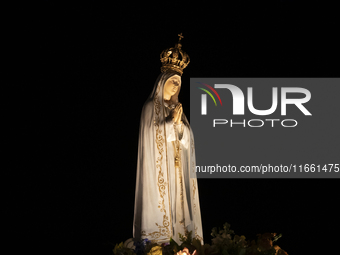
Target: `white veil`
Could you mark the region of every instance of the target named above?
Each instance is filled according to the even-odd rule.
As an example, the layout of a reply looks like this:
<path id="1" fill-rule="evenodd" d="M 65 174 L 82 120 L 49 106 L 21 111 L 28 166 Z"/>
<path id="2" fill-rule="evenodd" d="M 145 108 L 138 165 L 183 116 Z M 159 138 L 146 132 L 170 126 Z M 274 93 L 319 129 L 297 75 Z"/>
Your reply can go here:
<path id="1" fill-rule="evenodd" d="M 143 107 L 141 116 L 139 133 L 138 154 L 136 182 L 135 201 L 133 229 L 133 236 L 136 241 L 146 238 L 155 242 L 168 242 L 173 235 L 170 199 L 169 182 L 170 179 L 169 174 L 167 153 L 168 149 L 167 141 L 165 113 L 163 97 L 163 90 L 165 82 L 176 73 L 172 72 L 166 72 L 159 75 L 154 85 L 152 92 Z M 196 177 L 195 170 L 195 156 L 193 135 L 186 117 L 183 112 L 182 117 L 183 123 L 190 129 L 190 146 L 188 158 L 189 166 L 187 172 L 183 173 L 191 221 L 188 230 L 193 232 L 193 237 L 200 238 L 203 245 L 201 219 L 197 185 L 197 179 L 192 177 Z M 180 86 L 175 94 L 171 98 L 171 104 L 177 105 Z"/>

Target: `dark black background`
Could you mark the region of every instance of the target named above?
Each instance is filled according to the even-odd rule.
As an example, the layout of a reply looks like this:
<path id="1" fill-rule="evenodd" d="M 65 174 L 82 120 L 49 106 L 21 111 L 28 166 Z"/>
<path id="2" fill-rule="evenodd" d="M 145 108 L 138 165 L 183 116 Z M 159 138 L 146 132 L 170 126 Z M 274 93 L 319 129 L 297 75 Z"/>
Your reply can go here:
<path id="1" fill-rule="evenodd" d="M 161 5 L 129 2 L 109 4 L 44 2 L 35 6 L 18 6 L 14 45 L 17 57 L 13 57 L 17 73 L 14 80 L 15 98 L 13 108 L 18 125 L 16 152 L 24 166 L 16 174 L 18 181 L 19 199 L 15 200 L 15 216 L 19 226 L 13 229 L 18 240 L 16 248 L 21 247 L 21 240 L 29 240 L 31 250 L 48 253 L 59 251 L 63 254 L 110 254 L 115 244 L 132 237 L 132 230 L 139 122 L 142 106 L 149 95 L 160 70 L 159 54 L 163 49 L 173 46 L 178 40 L 177 34 L 183 32 L 183 48 L 190 56 L 191 62 L 184 71 L 180 98 L 185 113 L 189 118 L 189 77 L 339 77 L 339 50 L 336 38 L 337 26 L 334 6 L 326 6 L 320 2 L 305 4 L 282 0 L 257 3 L 235 2 L 212 5 L 196 3 L 185 7 L 183 3 L 167 2 Z M 210 243 L 210 231 L 228 221 L 235 233 L 253 239 L 257 233 L 274 232 L 284 234 L 277 244 L 290 254 L 314 254 L 318 251 L 333 251 L 335 231 L 339 229 L 337 202 L 338 180 L 284 179 L 198 179 L 205 242 Z"/>

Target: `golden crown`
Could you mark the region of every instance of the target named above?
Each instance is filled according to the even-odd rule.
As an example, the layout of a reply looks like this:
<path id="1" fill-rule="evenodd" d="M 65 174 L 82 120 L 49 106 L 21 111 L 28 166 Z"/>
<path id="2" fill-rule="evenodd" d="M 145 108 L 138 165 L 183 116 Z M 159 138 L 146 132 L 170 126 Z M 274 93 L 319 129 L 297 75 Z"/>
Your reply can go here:
<path id="1" fill-rule="evenodd" d="M 171 71 L 175 71 L 181 75 L 183 74 L 183 69 L 186 68 L 190 61 L 190 59 L 188 55 L 181 49 L 182 46 L 180 42 L 180 41 L 183 37 L 181 32 L 181 34 L 178 34 L 179 38 L 179 40 L 177 44 L 173 47 L 163 50 L 161 54 L 160 55 L 160 59 L 162 63 L 161 72 Z"/>

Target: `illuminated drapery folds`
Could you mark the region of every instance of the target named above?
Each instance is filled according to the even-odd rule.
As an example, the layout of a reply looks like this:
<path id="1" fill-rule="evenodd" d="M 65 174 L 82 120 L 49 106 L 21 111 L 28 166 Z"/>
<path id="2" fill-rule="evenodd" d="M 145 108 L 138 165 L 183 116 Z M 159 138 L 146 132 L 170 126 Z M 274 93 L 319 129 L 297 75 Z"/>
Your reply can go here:
<path id="1" fill-rule="evenodd" d="M 178 88 L 171 96 L 170 100 L 164 101 L 164 86 L 168 79 L 176 77 L 180 80 L 179 71 L 183 72 L 188 63 L 189 59 L 187 55 L 178 62 L 174 61 L 176 54 L 167 62 L 163 59 L 162 73 L 158 76 L 151 93 L 143 106 L 140 123 L 136 183 L 133 234 L 136 241 L 147 238 L 153 242 L 162 243 L 169 242 L 171 237 L 180 244 L 179 234 L 186 236 L 191 231 L 193 237 L 199 239 L 203 245 L 203 236 L 197 182 L 195 170 L 195 160 L 194 137 L 184 111 L 181 116 L 181 123 L 174 122 L 172 118 L 167 118 L 175 106 L 179 104 L 178 99 L 181 84 L 177 84 Z"/>

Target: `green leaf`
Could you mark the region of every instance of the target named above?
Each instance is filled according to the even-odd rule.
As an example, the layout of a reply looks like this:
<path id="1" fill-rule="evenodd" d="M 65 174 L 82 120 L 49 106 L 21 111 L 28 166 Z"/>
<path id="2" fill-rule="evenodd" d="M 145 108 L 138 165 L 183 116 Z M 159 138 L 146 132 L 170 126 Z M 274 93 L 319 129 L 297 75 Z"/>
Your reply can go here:
<path id="1" fill-rule="evenodd" d="M 180 250 L 179 246 L 176 241 L 173 240 L 171 236 L 170 239 L 170 245 L 172 249 L 174 252 L 175 253 L 176 253 Z"/>
<path id="2" fill-rule="evenodd" d="M 278 239 L 282 237 L 282 236 L 281 232 L 280 234 L 276 236 L 273 238 L 273 242 L 277 241 Z"/>
<path id="3" fill-rule="evenodd" d="M 229 255 L 228 251 L 226 250 L 228 249 L 223 249 L 222 251 L 222 255 Z"/>

